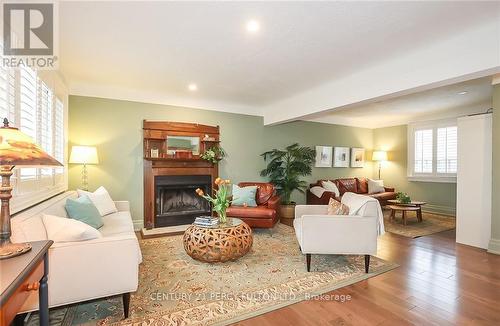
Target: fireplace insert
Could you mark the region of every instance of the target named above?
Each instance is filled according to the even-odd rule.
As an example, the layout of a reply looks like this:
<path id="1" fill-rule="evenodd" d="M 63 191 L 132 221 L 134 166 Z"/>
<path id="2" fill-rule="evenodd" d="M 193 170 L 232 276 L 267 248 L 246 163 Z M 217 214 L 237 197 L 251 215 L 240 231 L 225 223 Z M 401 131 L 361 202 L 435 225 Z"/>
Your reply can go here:
<path id="1" fill-rule="evenodd" d="M 202 189 L 205 193 L 211 193 L 211 176 L 207 175 L 198 175 L 180 176 L 155 176 L 155 227 L 163 227 L 190 224 L 199 216 L 211 214 L 211 208 L 209 203 L 204 199 L 196 194 L 195 190 L 198 188 Z"/>

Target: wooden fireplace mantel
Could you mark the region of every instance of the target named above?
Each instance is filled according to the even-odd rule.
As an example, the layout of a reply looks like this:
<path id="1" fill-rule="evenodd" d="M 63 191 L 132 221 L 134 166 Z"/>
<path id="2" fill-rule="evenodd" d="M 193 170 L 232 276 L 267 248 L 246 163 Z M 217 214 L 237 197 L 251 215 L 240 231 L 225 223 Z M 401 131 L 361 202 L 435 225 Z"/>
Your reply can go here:
<path id="1" fill-rule="evenodd" d="M 199 155 L 192 155 L 192 157 L 179 157 L 169 154 L 166 140 L 168 136 L 180 136 L 199 137 L 200 143 L 199 154 L 201 154 L 207 149 L 213 146 L 217 146 L 220 141 L 219 126 L 212 126 L 190 123 L 171 122 L 163 121 L 151 121 L 143 120 L 144 152 L 143 160 L 144 170 L 144 226 L 147 230 L 155 227 L 156 206 L 155 201 L 155 177 L 169 175 L 206 175 L 211 176 L 212 188 L 215 186 L 214 182 L 218 175 L 218 165 L 201 159 Z M 159 152 L 159 157 L 151 157 L 151 150 L 154 146 Z"/>

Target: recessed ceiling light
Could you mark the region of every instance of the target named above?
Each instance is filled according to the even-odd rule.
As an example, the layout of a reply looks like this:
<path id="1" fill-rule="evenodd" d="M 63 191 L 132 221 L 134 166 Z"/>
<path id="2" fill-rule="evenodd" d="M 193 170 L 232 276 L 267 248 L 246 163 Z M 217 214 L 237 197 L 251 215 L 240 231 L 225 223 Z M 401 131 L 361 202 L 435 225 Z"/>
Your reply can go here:
<path id="1" fill-rule="evenodd" d="M 188 85 L 188 89 L 191 91 L 197 91 L 198 89 L 197 85 L 193 83 L 192 83 Z"/>
<path id="2" fill-rule="evenodd" d="M 254 20 L 249 20 L 246 25 L 246 27 L 247 31 L 251 33 L 255 33 L 260 29 L 260 25 L 258 21 Z"/>
<path id="3" fill-rule="evenodd" d="M 467 91 L 462 91 L 457 94 L 461 95 L 464 95 L 468 93 Z"/>

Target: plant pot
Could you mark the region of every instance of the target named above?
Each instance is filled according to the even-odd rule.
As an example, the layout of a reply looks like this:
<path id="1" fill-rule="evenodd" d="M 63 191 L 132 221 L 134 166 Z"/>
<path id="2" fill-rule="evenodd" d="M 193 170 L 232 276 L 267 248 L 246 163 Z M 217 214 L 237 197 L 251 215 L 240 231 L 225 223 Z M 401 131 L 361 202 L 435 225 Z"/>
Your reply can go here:
<path id="1" fill-rule="evenodd" d="M 295 209 L 296 203 L 291 203 L 293 204 L 286 204 L 288 205 L 282 204 L 280 207 L 280 212 L 279 210 L 280 218 L 280 222 L 284 224 L 289 226 L 293 226 L 293 222 L 295 215 Z"/>

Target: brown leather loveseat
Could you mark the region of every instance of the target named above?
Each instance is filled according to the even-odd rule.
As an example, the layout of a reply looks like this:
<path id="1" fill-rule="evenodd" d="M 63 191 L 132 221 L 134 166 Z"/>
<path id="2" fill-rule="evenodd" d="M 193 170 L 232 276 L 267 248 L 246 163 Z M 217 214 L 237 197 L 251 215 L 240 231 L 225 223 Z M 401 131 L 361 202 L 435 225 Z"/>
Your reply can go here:
<path id="1" fill-rule="evenodd" d="M 311 184 L 309 189 L 307 191 L 307 205 L 327 205 L 331 197 L 340 201 L 342 196 L 346 192 L 351 192 L 361 194 L 365 194 L 379 200 L 381 207 L 388 204 L 387 200 L 396 199 L 397 195 L 394 188 L 388 187 L 384 187 L 385 191 L 380 193 L 368 194 L 368 180 L 365 178 L 342 178 L 340 179 L 329 180 L 336 184 L 340 194 L 340 198 L 336 198 L 335 194 L 326 190 L 320 198 L 310 192 L 310 188 L 317 186 L 322 186 L 320 182 L 328 180 L 318 180 L 316 184 Z"/>
<path id="2" fill-rule="evenodd" d="M 231 206 L 227 209 L 227 216 L 239 218 L 249 225 L 250 227 L 263 228 L 272 228 L 279 219 L 278 212 L 279 212 L 280 198 L 276 193 L 275 186 L 269 183 L 249 182 L 243 182 L 238 184 L 239 187 L 253 186 L 257 186 L 256 199 L 257 207 Z"/>

